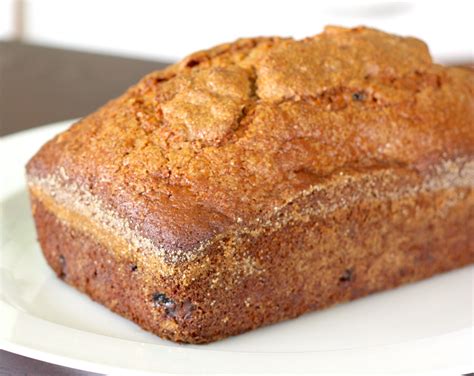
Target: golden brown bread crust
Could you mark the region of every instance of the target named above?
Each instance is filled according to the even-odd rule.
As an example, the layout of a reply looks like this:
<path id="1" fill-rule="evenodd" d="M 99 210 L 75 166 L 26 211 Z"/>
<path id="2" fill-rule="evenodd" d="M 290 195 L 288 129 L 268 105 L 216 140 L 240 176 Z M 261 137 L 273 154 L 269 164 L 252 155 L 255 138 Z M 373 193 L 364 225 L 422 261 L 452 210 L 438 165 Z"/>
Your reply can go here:
<path id="1" fill-rule="evenodd" d="M 371 292 L 473 262 L 473 222 L 474 80 L 470 71 L 434 65 L 424 43 L 413 38 L 402 38 L 366 28 L 346 29 L 331 27 L 321 34 L 300 41 L 276 38 L 246 39 L 194 54 L 163 71 L 151 73 L 122 95 L 47 143 L 28 164 L 27 170 L 40 240 L 48 261 L 58 273 L 58 256 L 68 252 L 59 237 L 71 237 L 69 249 L 76 249 L 77 268 L 70 267 L 66 280 L 98 300 L 164 337 L 187 342 L 206 342 Z M 85 271 L 107 253 L 123 268 L 132 261 L 144 277 L 132 292 L 122 280 L 128 273 L 103 266 L 101 271 L 124 290 L 122 299 L 131 294 L 141 301 L 140 310 L 115 308 L 113 294 L 84 284 Z M 348 282 L 343 294 L 336 285 L 347 269 L 359 277 Z M 402 225 L 401 220 L 404 200 L 417 219 Z M 319 230 L 331 216 L 339 216 L 332 230 Z M 295 304 L 280 303 L 284 296 L 294 294 Z M 315 270 L 321 271 L 321 279 L 314 278 Z M 269 292 L 283 285 L 286 291 Z M 390 238 L 403 240 L 384 244 Z"/>

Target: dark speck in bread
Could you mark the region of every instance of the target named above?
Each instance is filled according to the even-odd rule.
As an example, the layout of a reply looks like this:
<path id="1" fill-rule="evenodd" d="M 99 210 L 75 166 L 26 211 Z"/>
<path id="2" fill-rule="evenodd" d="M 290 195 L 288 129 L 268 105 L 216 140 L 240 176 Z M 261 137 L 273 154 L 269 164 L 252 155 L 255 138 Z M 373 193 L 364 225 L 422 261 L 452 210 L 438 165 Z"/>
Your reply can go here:
<path id="1" fill-rule="evenodd" d="M 352 94 L 352 99 L 355 101 L 361 101 L 365 100 L 366 96 L 364 92 L 356 92 Z"/>
<path id="2" fill-rule="evenodd" d="M 66 260 L 64 256 L 63 255 L 59 255 L 60 273 L 59 277 L 63 279 L 64 278 L 66 277 Z"/>
<path id="3" fill-rule="evenodd" d="M 346 269 L 339 279 L 340 282 L 349 282 L 353 280 L 354 278 L 354 272 L 352 268 L 348 268 L 350 269 Z"/>

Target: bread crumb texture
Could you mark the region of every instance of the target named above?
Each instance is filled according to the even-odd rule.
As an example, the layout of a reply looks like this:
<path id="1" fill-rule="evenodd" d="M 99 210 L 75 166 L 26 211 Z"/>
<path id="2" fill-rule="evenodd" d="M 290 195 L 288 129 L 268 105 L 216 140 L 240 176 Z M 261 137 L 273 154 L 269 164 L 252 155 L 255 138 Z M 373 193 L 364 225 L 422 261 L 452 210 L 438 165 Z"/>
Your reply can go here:
<path id="1" fill-rule="evenodd" d="M 131 227 L 157 244 L 189 250 L 231 226 L 244 226 L 256 218 L 264 218 L 312 186 L 330 181 L 337 173 L 395 166 L 423 175 L 438 161 L 472 155 L 474 147 L 474 76 L 466 70 L 443 67 L 433 63 L 426 45 L 416 38 L 395 36 L 365 27 L 351 28 L 327 27 L 323 33 L 301 40 L 281 38 L 263 38 L 243 39 L 193 54 L 164 70 L 151 73 L 124 94 L 83 119 L 45 145 L 28 165 L 28 175 L 38 178 L 54 177 L 65 185 L 77 184 L 129 222 Z"/>

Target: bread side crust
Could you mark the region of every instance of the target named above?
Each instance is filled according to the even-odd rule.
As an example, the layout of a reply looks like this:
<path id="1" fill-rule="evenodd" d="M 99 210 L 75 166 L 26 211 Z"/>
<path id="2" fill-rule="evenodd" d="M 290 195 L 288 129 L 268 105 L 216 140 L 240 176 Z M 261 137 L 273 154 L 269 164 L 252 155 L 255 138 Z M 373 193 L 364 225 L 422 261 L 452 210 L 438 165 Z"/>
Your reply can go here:
<path id="1" fill-rule="evenodd" d="M 264 325 L 297 316 L 303 313 L 432 275 L 474 262 L 474 196 L 472 192 L 474 169 L 473 161 L 459 160 L 444 163 L 432 169 L 432 175 L 428 178 L 403 169 L 379 169 L 358 173 L 342 171 L 331 179 L 332 183 L 313 187 L 274 212 L 272 218 L 258 218 L 252 227 L 246 226 L 218 235 L 186 261 L 172 262 L 158 251 L 138 247 L 131 237 L 126 239 L 118 235 L 115 228 L 109 226 L 117 221 L 93 221 L 84 208 L 90 208 L 90 202 L 81 201 L 76 195 L 72 201 L 64 200 L 65 196 L 45 194 L 44 182 L 30 180 L 31 195 L 39 238 L 46 258 L 58 275 L 90 296 L 156 334 L 176 341 L 198 343 L 209 342 Z"/>

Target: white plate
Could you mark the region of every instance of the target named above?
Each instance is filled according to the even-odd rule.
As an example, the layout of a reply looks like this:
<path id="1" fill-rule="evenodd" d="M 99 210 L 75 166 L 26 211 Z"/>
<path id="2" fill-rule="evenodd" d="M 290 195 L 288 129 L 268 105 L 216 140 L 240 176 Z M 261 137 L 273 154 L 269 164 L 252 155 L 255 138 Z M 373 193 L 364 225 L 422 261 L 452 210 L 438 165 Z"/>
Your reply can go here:
<path id="1" fill-rule="evenodd" d="M 158 338 L 106 309 L 57 279 L 45 263 L 37 243 L 24 182 L 24 164 L 46 140 L 69 125 L 69 121 L 16 134 L 3 138 L 1 146 L 2 175 L 0 196 L 2 208 L 1 223 L 0 347 L 6 350 L 54 363 L 95 372 L 133 375 L 151 372 L 170 373 L 274 373 L 279 372 L 302 373 L 325 372 L 329 373 L 410 372 L 443 372 L 466 373 L 473 371 L 473 287 L 474 267 L 468 267 L 441 275 L 428 280 L 306 315 L 297 319 L 268 327 L 208 345 L 178 345 Z"/>

